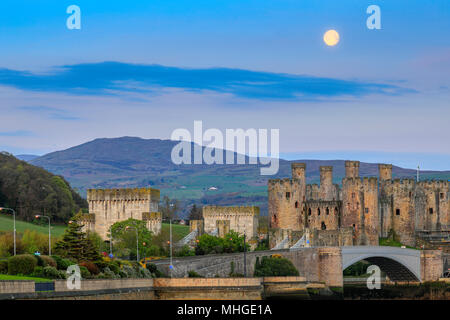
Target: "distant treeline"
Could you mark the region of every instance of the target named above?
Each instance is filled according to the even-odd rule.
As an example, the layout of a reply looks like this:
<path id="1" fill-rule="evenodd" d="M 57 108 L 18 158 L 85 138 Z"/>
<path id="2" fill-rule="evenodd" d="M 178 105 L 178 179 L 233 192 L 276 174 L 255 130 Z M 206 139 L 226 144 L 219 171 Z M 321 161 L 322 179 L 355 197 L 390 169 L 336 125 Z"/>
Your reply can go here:
<path id="1" fill-rule="evenodd" d="M 87 209 L 87 202 L 77 193 L 71 188 L 69 184 L 63 177 L 54 175 L 39 167 L 31 165 L 26 162 L 19 160 L 9 153 L 2 152 L 0 155 L 0 207 L 8 207 L 16 210 L 16 217 L 21 220 L 32 221 L 37 214 L 50 216 L 53 222 L 67 222 L 73 214 L 82 209 Z"/>

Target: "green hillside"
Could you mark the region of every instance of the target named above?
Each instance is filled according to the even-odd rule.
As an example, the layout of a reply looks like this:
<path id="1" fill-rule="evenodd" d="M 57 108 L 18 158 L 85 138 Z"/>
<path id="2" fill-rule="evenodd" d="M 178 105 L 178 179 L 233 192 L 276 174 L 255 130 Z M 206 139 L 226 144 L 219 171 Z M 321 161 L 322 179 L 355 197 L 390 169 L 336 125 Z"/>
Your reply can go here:
<path id="1" fill-rule="evenodd" d="M 16 220 L 16 229 L 18 233 L 23 233 L 27 229 L 35 231 L 44 234 L 48 234 L 48 226 L 43 226 L 32 223 L 19 220 Z M 13 218 L 4 214 L 0 214 L 0 231 L 9 232 L 13 232 Z M 52 225 L 51 229 L 52 235 L 57 237 L 63 234 L 66 227 L 63 225 Z"/>
<path id="2" fill-rule="evenodd" d="M 5 152 L 0 152 L 0 207 L 5 207 L 15 209 L 18 220 L 30 221 L 34 220 L 34 216 L 38 214 L 50 216 L 53 223 L 60 223 L 67 222 L 72 216 L 82 208 L 87 208 L 87 201 L 82 198 L 78 193 L 74 191 L 66 180 L 61 176 L 55 175 L 41 168 L 20 160 Z"/>

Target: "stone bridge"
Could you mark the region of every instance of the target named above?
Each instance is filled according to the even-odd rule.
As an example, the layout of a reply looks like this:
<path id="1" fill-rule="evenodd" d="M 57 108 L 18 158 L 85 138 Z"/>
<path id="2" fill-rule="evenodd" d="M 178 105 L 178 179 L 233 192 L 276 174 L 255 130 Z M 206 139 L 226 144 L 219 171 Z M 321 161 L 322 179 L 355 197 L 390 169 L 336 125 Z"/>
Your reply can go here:
<path id="1" fill-rule="evenodd" d="M 401 248 L 382 246 L 350 246 L 348 247 L 341 247 L 342 257 L 342 268 L 343 270 L 357 262 L 363 260 L 367 261 L 372 264 L 380 267 L 380 269 L 386 273 L 390 280 L 395 281 L 419 281 L 422 279 L 421 274 L 421 251 L 412 249 Z"/>
<path id="2" fill-rule="evenodd" d="M 299 272 L 299 276 L 305 277 L 308 282 L 323 282 L 330 286 L 343 286 L 343 270 L 349 266 L 359 261 L 364 260 L 379 266 L 381 270 L 385 272 L 392 281 L 429 281 L 438 280 L 443 274 L 443 261 L 442 250 L 418 250 L 379 246 L 353 246 L 351 247 L 315 247 L 305 248 L 247 252 L 245 268 L 249 277 L 253 276 L 255 263 L 257 258 L 278 254 L 292 261 Z M 173 269 L 169 268 L 170 263 L 169 259 L 155 261 L 156 266 L 166 274 L 176 277 L 186 277 L 189 271 L 194 271 L 205 277 L 227 277 L 231 272 L 244 274 L 244 253 L 239 253 L 229 254 L 212 255 L 178 258 L 173 258 Z"/>

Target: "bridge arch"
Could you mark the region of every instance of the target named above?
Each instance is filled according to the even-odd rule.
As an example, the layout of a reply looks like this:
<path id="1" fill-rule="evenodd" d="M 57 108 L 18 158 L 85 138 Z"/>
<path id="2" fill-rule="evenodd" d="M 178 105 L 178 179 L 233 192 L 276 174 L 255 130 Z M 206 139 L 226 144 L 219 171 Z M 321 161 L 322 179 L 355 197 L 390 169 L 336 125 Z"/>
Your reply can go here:
<path id="1" fill-rule="evenodd" d="M 421 276 L 420 251 L 418 250 L 389 247 L 356 246 L 355 246 L 351 247 L 342 247 L 342 270 L 343 270 L 357 262 L 363 260 L 367 261 L 372 264 L 379 266 L 381 270 L 385 272 L 392 281 L 400 281 L 404 280 L 409 281 L 421 281 Z"/>

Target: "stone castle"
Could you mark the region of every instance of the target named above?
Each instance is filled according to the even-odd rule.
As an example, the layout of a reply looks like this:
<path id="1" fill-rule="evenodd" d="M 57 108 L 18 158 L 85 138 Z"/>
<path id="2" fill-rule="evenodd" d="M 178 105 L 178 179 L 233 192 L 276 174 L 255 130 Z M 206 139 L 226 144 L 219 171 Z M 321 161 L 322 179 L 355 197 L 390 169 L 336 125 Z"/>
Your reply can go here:
<path id="1" fill-rule="evenodd" d="M 306 231 L 312 235 L 315 241 L 314 245 L 378 245 L 380 237 L 396 235 L 398 240 L 404 244 L 414 246 L 417 231 L 429 231 L 450 230 L 450 194 L 448 181 L 424 181 L 418 182 L 412 179 L 392 179 L 392 164 L 379 164 L 379 178 L 373 177 L 359 178 L 359 161 L 345 161 L 345 176 L 342 181 L 342 186 L 333 183 L 333 168 L 329 166 L 320 166 L 320 184 L 306 185 L 305 163 L 292 163 L 292 179 L 273 179 L 268 181 L 268 208 L 272 233 L 271 247 L 275 247 L 285 239 L 289 238 L 290 245 L 294 244 Z"/>
<path id="2" fill-rule="evenodd" d="M 114 223 L 132 218 L 145 221 L 148 229 L 155 234 L 159 234 L 161 230 L 162 216 L 159 210 L 160 190 L 151 188 L 135 188 L 133 189 L 89 189 L 87 193 L 87 199 L 89 207 L 89 214 L 83 216 L 83 223 L 85 230 L 89 230 L 97 232 L 104 240 L 108 240 L 109 229 Z"/>
<path id="3" fill-rule="evenodd" d="M 260 208 L 255 206 L 236 206 L 232 207 L 216 206 L 204 206 L 202 210 L 202 220 L 190 220 L 190 234 L 180 241 L 179 245 L 186 245 L 195 246 L 195 239 L 205 233 L 219 237 L 223 237 L 231 231 L 235 231 L 241 235 L 245 235 L 248 242 L 253 249 L 258 241 L 258 231 Z"/>

